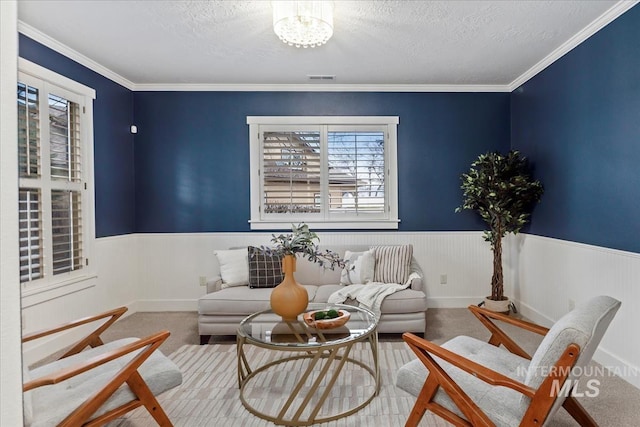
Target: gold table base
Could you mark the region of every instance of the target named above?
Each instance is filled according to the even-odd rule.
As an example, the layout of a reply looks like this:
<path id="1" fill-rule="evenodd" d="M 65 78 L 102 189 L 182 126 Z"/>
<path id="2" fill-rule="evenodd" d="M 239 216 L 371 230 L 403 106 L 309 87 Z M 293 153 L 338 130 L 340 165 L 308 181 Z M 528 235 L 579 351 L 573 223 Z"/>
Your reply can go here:
<path id="1" fill-rule="evenodd" d="M 239 334 L 237 341 L 238 371 L 238 379 L 240 391 L 240 399 L 244 407 L 253 414 L 278 425 L 295 426 L 307 426 L 318 423 L 328 422 L 351 415 L 368 405 L 379 392 L 380 388 L 377 331 L 373 330 L 370 334 L 345 342 L 332 344 L 326 347 L 303 346 L 299 348 L 284 346 L 270 345 L 266 343 L 252 341 Z M 244 395 L 247 384 L 260 373 L 280 364 L 301 359 L 310 359 L 308 366 L 297 381 L 290 394 L 276 415 L 261 412 L 252 406 Z M 374 379 L 375 385 L 370 395 L 364 398 L 363 402 L 354 407 L 342 412 L 319 418 L 318 415 L 344 367 L 348 362 L 361 367 L 365 371 Z M 303 354 L 284 357 L 270 362 L 255 369 L 251 368 L 244 351 L 245 343 L 275 351 L 286 352 L 298 352 Z M 373 367 L 366 365 L 363 361 L 352 358 L 350 354 L 354 344 L 365 340 L 369 342 L 373 360 Z M 321 384 L 330 372 L 330 368 L 335 365 L 335 368 L 323 392 L 319 396 L 307 418 L 302 418 L 307 407 L 317 393 Z M 311 383 L 305 394 L 304 387 L 313 372 L 319 373 Z M 295 402 L 298 398 L 302 398 L 302 402 Z M 292 412 L 289 418 L 284 418 Z"/>

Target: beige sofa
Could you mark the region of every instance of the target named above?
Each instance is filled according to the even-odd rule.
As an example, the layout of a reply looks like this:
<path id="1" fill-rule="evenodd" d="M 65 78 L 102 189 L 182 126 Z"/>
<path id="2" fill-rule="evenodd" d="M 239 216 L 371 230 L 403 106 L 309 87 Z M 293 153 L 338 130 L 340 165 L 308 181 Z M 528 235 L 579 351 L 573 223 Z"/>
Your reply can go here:
<path id="1" fill-rule="evenodd" d="M 213 255 L 214 271 L 215 275 L 207 282 L 207 293 L 198 300 L 198 327 L 201 344 L 206 344 L 212 335 L 235 335 L 240 321 L 250 314 L 270 308 L 271 288 L 250 288 L 246 286 L 223 288 L 217 259 Z M 423 286 L 423 274 L 414 258 L 410 266 L 413 276 L 410 287 L 388 296 L 381 305 L 381 314 L 378 327 L 378 333 L 398 333 L 409 332 L 425 334 L 427 302 Z M 307 289 L 310 302 L 326 302 L 331 294 L 344 286 L 340 284 L 341 269 L 331 270 L 325 269 L 303 258 L 298 257 L 295 279 Z M 336 246 L 329 248 L 343 256 L 346 251 L 367 251 L 369 246 Z M 356 301 L 348 302 L 357 305 Z"/>

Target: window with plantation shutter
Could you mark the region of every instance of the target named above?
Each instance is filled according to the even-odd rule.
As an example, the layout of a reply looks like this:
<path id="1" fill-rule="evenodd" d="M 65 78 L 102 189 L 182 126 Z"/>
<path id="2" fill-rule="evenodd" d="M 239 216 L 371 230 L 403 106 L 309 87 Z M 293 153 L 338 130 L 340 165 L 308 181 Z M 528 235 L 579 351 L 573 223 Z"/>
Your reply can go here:
<path id="1" fill-rule="evenodd" d="M 289 228 L 292 223 L 304 222 L 316 228 L 398 228 L 397 201 L 396 132 L 398 117 L 332 117 L 247 117 L 250 130 L 251 188 L 251 229 L 268 229 Z"/>
<path id="2" fill-rule="evenodd" d="M 329 209 L 332 213 L 355 214 L 383 214 L 385 210 L 385 180 L 384 131 L 348 129 L 342 130 L 330 130 L 328 134 L 328 169 L 329 191 Z"/>
<path id="3" fill-rule="evenodd" d="M 93 196 L 91 191 L 92 101 L 95 91 L 26 61 L 21 60 L 17 89 L 18 128 L 20 280 L 27 290 L 86 280 L 89 275 L 88 267 L 93 237 Z"/>
<path id="4" fill-rule="evenodd" d="M 263 179 L 264 183 L 263 198 L 263 209 L 265 214 L 288 214 L 292 213 L 313 214 L 320 212 L 314 195 L 320 193 L 320 134 L 316 131 L 266 131 L 263 136 Z"/>
<path id="5" fill-rule="evenodd" d="M 19 216 L 20 280 L 22 282 L 26 282 L 38 279 L 42 277 L 42 271 L 43 267 L 42 262 L 43 249 L 42 238 L 42 213 L 40 191 L 36 189 L 21 188 L 19 191 Z"/>
<path id="6" fill-rule="evenodd" d="M 57 190 L 52 190 L 51 194 L 52 236 L 52 247 L 53 275 L 79 269 L 83 267 L 82 248 L 81 201 L 81 195 L 79 191 Z"/>
<path id="7" fill-rule="evenodd" d="M 18 149 L 19 173 L 20 177 L 39 177 L 40 173 L 39 120 L 39 90 L 23 83 L 18 83 L 18 89 L 17 93 L 18 103 Z"/>

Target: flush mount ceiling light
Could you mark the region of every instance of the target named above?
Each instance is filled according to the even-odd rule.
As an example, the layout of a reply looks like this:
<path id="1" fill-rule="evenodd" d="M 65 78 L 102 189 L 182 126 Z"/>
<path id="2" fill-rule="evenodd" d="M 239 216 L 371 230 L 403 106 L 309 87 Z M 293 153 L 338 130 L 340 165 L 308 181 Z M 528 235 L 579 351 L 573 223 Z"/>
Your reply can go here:
<path id="1" fill-rule="evenodd" d="M 273 13 L 273 21 L 274 31 L 283 42 L 291 46 L 301 47 L 306 48 L 319 46 L 324 44 L 330 39 L 333 34 L 333 1 L 272 1 Z"/>

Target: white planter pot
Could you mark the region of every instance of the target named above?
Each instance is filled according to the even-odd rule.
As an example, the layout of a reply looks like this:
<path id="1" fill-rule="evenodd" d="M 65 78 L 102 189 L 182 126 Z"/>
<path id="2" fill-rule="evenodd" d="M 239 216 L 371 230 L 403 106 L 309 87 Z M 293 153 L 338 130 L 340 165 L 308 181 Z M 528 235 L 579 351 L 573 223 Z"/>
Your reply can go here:
<path id="1" fill-rule="evenodd" d="M 507 313 L 510 311 L 510 307 L 511 301 L 507 298 L 501 301 L 497 301 L 491 300 L 488 296 L 484 301 L 484 307 L 491 311 L 503 313 Z"/>

